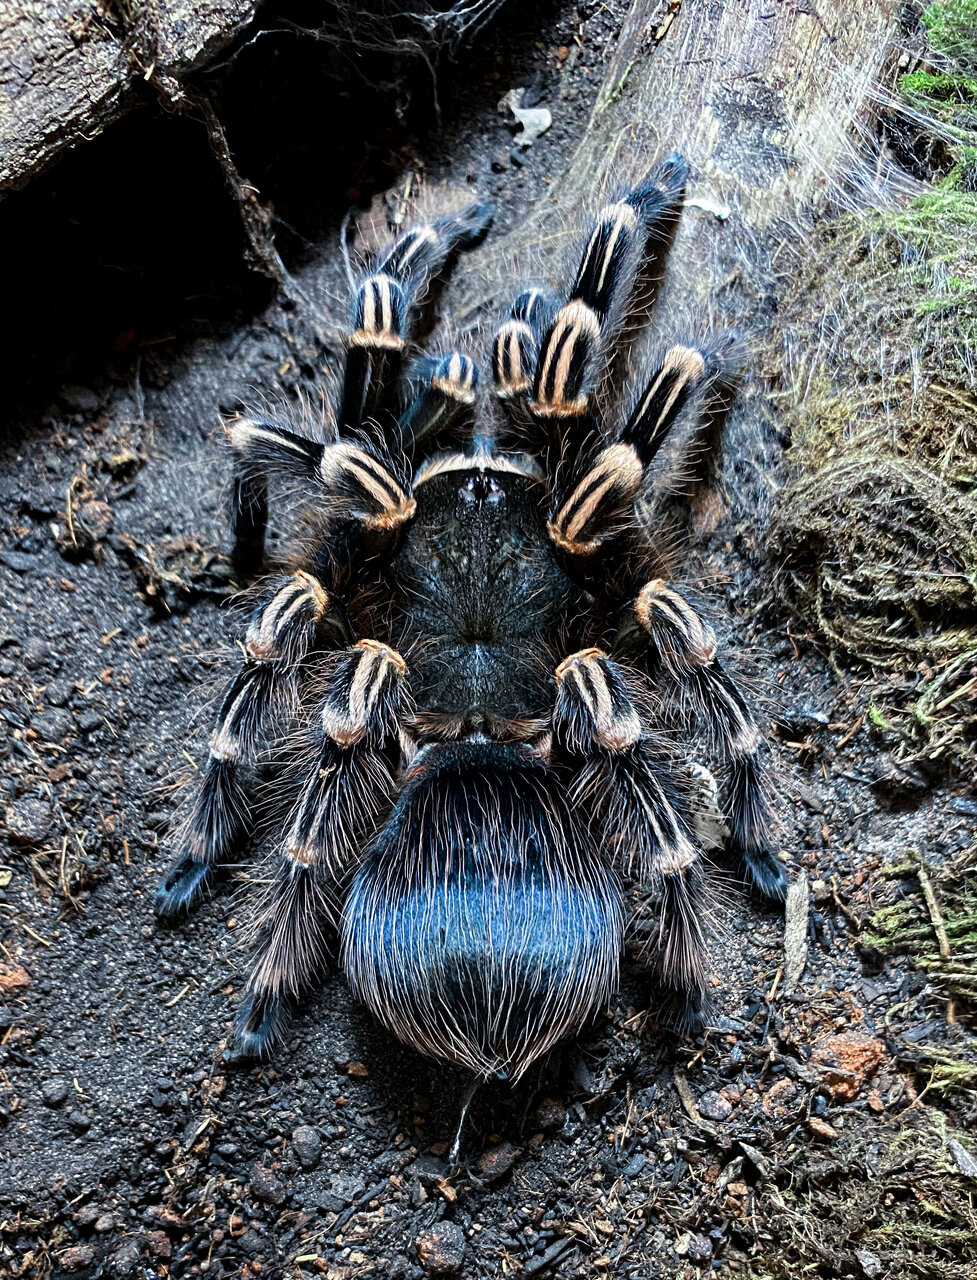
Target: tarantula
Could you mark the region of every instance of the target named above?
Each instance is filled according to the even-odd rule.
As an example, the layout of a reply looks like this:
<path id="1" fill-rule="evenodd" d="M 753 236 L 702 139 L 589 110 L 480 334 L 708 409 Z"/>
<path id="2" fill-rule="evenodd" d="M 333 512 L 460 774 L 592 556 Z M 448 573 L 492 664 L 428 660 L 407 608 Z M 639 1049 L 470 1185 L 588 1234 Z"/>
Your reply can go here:
<path id="1" fill-rule="evenodd" d="M 723 764 L 721 806 L 731 848 L 755 889 L 772 900 L 785 895 L 784 870 L 771 849 L 761 736 L 747 703 L 718 658 L 714 632 L 666 577 L 664 552 L 635 512 L 668 431 L 732 378 L 731 340 L 670 347 L 620 426 L 604 422 L 596 394 L 650 264 L 663 257 L 681 211 L 688 167 L 675 153 L 596 217 L 573 282 L 561 297 L 535 287 L 519 295 L 496 332 L 491 354 L 494 401 L 479 396 L 479 370 L 462 350 L 407 360 L 430 284 L 487 229 L 491 209 L 480 205 L 402 233 L 356 287 L 335 430 L 323 442 L 266 418 L 240 417 L 227 428 L 235 462 L 233 522 L 237 565 L 253 570 L 263 557 L 269 474 L 284 473 L 303 491 L 300 547 L 289 570 L 268 580 L 249 617 L 241 666 L 226 688 L 182 852 L 159 888 L 157 911 L 170 918 L 193 906 L 220 869 L 241 860 L 258 817 L 255 765 L 272 758 L 281 818 L 274 869 L 257 917 L 254 962 L 237 1018 L 233 1056 L 264 1056 L 280 1036 L 289 1008 L 316 981 L 335 946 L 352 990 L 391 1032 L 419 1050 L 487 1077 L 519 1078 L 544 1051 L 585 1024 L 615 990 L 626 925 L 626 885 L 652 886 L 661 908 L 640 950 L 683 1029 L 701 1023 L 705 999 L 703 873 L 684 735 L 706 735 Z"/>

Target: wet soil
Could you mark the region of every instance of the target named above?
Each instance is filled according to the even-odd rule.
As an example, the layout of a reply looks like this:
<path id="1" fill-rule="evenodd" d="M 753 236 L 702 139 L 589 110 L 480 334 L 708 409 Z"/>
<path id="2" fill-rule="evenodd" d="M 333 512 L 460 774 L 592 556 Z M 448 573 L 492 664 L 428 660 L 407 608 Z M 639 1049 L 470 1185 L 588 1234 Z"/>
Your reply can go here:
<path id="1" fill-rule="evenodd" d="M 640 973 L 628 967 L 621 995 L 592 1033 L 554 1053 L 517 1091 L 485 1088 L 472 1106 L 460 1169 L 447 1163 L 464 1081 L 390 1041 L 353 1003 L 340 976 L 326 979 L 270 1066 L 225 1070 L 221 1053 L 243 978 L 244 882 L 225 888 L 179 928 L 160 928 L 151 910 L 180 788 L 202 763 L 208 702 L 234 654 L 236 583 L 226 555 L 226 465 L 218 419 L 242 400 L 314 398 L 336 370 L 330 336 L 344 286 L 338 227 L 349 205 L 423 173 L 497 202 L 497 231 L 515 224 L 560 171 L 585 122 L 625 6 L 617 2 L 506 13 L 459 68 L 442 72 L 438 122 L 425 72 L 378 58 L 352 71 L 316 45 L 273 33 L 244 49 L 215 80 L 243 169 L 275 205 L 284 257 L 309 306 L 305 313 L 244 267 L 235 211 L 211 173 L 195 124 L 146 108 L 0 211 L 23 244 L 24 320 L 5 355 L 8 410 L 0 452 L 0 744 L 5 822 L 0 833 L 0 1192 L 1 1272 L 27 1276 L 692 1276 L 712 1271 L 751 1274 L 781 1246 L 765 1226 L 764 1199 L 817 1167 L 842 1167 L 851 1135 L 888 1127 L 917 1097 L 905 1045 L 962 1037 L 921 974 L 858 949 L 858 928 L 873 908 L 908 888 L 878 873 L 908 847 L 938 861 L 973 840 L 975 803 L 954 781 L 899 771 L 863 713 L 858 673 L 837 669 L 782 611 L 751 498 L 751 458 L 727 462 L 723 514 L 692 550 L 688 569 L 769 705 L 784 859 L 810 886 L 805 968 L 792 987 L 785 970 L 783 913 L 754 905 L 727 874 L 716 881 L 711 1026 L 697 1041 L 677 1044 L 658 1029 Z M 554 112 L 554 126 L 531 148 L 519 149 L 497 99 L 520 84 Z M 258 70 L 268 91 L 265 129 L 255 127 L 246 87 Z M 316 127 L 293 128 L 295 98 L 319 101 Z M 822 1274 L 869 1274 L 856 1259 Z M 847 1053 L 840 1080 L 823 1064 Z"/>

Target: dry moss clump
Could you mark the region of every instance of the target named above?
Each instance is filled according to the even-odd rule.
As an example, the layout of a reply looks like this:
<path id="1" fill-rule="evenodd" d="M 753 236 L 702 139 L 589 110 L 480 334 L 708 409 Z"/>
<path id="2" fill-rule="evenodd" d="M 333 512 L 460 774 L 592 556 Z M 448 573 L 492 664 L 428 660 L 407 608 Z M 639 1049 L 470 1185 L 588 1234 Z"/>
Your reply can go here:
<path id="1" fill-rule="evenodd" d="M 796 603 L 813 618 L 832 646 L 873 666 L 879 680 L 877 723 L 903 731 L 919 755 L 973 758 L 977 745 L 977 311 L 977 194 L 963 187 L 960 166 L 942 186 L 897 209 L 843 215 L 821 231 L 809 247 L 806 268 L 782 306 L 780 328 L 792 375 L 790 476 L 777 502 L 771 526 L 771 550 L 779 561 Z"/>
<path id="2" fill-rule="evenodd" d="M 950 1132 L 941 1113 L 924 1108 L 908 1116 L 901 1130 L 858 1123 L 820 1156 L 814 1152 L 796 1167 L 789 1187 L 771 1190 L 757 1198 L 758 1232 L 776 1245 L 738 1270 L 754 1280 L 795 1280 L 800 1276 L 851 1276 L 924 1280 L 977 1276 L 977 1216 L 968 1142 Z"/>

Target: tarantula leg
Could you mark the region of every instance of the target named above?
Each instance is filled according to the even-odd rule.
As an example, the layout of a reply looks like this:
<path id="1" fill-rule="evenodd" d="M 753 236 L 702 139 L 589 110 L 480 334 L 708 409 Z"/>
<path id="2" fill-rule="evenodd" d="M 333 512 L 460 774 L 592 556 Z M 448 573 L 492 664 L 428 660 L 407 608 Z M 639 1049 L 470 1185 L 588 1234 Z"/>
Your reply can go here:
<path id="1" fill-rule="evenodd" d="M 618 443 L 603 448 L 582 473 L 571 473 L 570 481 L 557 496 L 558 505 L 547 526 L 552 541 L 566 554 L 575 557 L 589 557 L 619 532 L 633 506 L 643 475 L 642 464 L 635 449 L 629 444 Z"/>
<path id="2" fill-rule="evenodd" d="M 773 821 L 762 760 L 764 741 L 742 694 L 717 659 L 715 634 L 681 594 L 661 580 L 652 580 L 641 589 L 633 605 L 634 619 L 649 644 L 647 651 L 654 672 L 656 667 L 669 677 L 684 700 L 687 716 L 706 725 L 727 765 L 722 794 L 723 813 L 730 832 L 729 845 L 740 858 L 751 883 L 765 897 L 780 901 L 786 896 L 787 882 L 784 869 L 772 850 L 770 835 Z"/>
<path id="3" fill-rule="evenodd" d="M 303 769 L 304 781 L 295 804 L 265 899 L 256 918 L 256 953 L 237 1020 L 231 1058 L 265 1057 L 283 1032 L 289 1006 L 322 970 L 339 915 L 339 890 L 364 841 L 372 834 L 394 791 L 392 769 L 399 742 L 406 665 L 398 652 L 374 640 L 362 640 L 337 659 L 319 714 L 316 735 Z"/>
<path id="4" fill-rule="evenodd" d="M 232 500 L 233 563 L 239 572 L 249 575 L 259 567 L 263 556 L 268 511 L 267 476 L 273 473 L 289 474 L 309 482 L 315 479 L 324 445 L 287 430 L 271 420 L 241 416 L 226 427 L 228 440 L 235 457 L 235 475 Z"/>
<path id="5" fill-rule="evenodd" d="M 330 604 L 328 594 L 312 576 L 302 572 L 281 578 L 262 596 L 253 613 L 245 637 L 246 662 L 225 688 L 211 742 L 209 759 L 185 831 L 184 848 L 165 877 L 156 896 L 156 912 L 163 919 L 187 912 L 200 898 L 214 874 L 221 867 L 239 860 L 250 831 L 251 805 L 242 777 L 242 765 L 253 760 L 272 709 L 292 692 L 296 668 L 306 654 Z"/>
<path id="6" fill-rule="evenodd" d="M 416 509 L 415 499 L 391 468 L 390 461 L 368 448 L 347 442 L 324 446 L 319 467 L 319 476 L 330 498 L 341 516 L 358 524 L 366 531 L 380 534 L 395 531 L 413 516 Z"/>
<path id="7" fill-rule="evenodd" d="M 686 406 L 696 400 L 702 410 L 707 402 L 731 387 L 739 368 L 739 341 L 736 334 L 729 332 L 717 336 L 707 345 L 696 347 L 675 345 L 666 352 L 655 368 L 644 390 L 638 398 L 627 420 L 617 433 L 618 441 L 634 446 L 646 469 L 653 462 Z"/>
<path id="8" fill-rule="evenodd" d="M 539 445 L 538 434 L 530 407 L 530 393 L 534 379 L 540 342 L 549 328 L 558 305 L 553 294 L 532 287 L 520 294 L 511 307 L 509 316 L 500 326 L 494 338 L 492 352 L 492 370 L 496 397 L 504 407 L 517 433 L 519 441 L 531 447 Z"/>
<path id="9" fill-rule="evenodd" d="M 700 1026 L 705 1005 L 707 956 L 704 923 L 703 879 L 687 796 L 679 784 L 678 773 L 656 754 L 635 705 L 625 672 L 599 649 L 587 649 L 567 657 L 554 672 L 557 689 L 553 720 L 555 750 L 574 766 L 573 796 L 580 807 L 595 814 L 614 850 L 617 865 L 627 878 L 660 893 L 660 914 L 650 937 L 642 939 L 640 953 L 669 993 L 673 1016 L 683 1032 Z"/>
<path id="10" fill-rule="evenodd" d="M 529 410 L 564 452 L 576 453 L 596 429 L 591 401 L 596 382 L 610 345 L 626 314 L 628 300 L 649 247 L 664 236 L 665 227 L 680 207 L 688 171 L 683 158 L 674 153 L 658 166 L 646 182 L 634 188 L 623 199 L 604 208 L 596 218 L 566 304 L 557 313 L 539 345 Z"/>
<path id="11" fill-rule="evenodd" d="M 474 421 L 474 407 L 478 384 L 478 369 L 469 356 L 459 352 L 420 360 L 409 375 L 412 391 L 407 407 L 399 420 L 399 433 L 404 450 L 410 458 L 415 458 L 422 447 L 427 450 L 449 439 L 460 444 L 459 437 L 469 432 Z"/>
<path id="12" fill-rule="evenodd" d="M 409 229 L 382 254 L 372 274 L 360 284 L 353 298 L 352 318 L 338 419 L 340 431 L 355 430 L 371 420 L 383 422 L 383 415 L 398 409 L 399 379 L 412 324 L 412 317 L 430 282 L 460 250 L 475 244 L 491 222 L 492 206 L 476 203 L 457 215 Z"/>

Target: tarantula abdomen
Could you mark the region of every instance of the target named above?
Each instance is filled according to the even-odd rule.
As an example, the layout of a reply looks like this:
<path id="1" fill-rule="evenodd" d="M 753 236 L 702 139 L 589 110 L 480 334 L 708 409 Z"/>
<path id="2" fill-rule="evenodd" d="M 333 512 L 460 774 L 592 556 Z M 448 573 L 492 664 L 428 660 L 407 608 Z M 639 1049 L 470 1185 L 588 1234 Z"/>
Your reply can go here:
<path id="1" fill-rule="evenodd" d="M 466 1066 L 477 1076 L 518 1079 L 534 1059 L 602 1008 L 615 988 L 623 928 L 616 878 L 584 825 L 574 815 L 562 791 L 532 750 L 520 746 L 472 740 L 462 744 L 432 746 L 416 766 L 380 836 L 354 877 L 342 923 L 342 962 L 354 992 L 393 1033 L 432 1055 Z"/>

